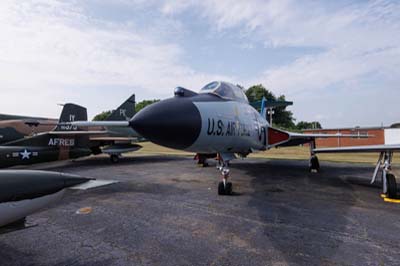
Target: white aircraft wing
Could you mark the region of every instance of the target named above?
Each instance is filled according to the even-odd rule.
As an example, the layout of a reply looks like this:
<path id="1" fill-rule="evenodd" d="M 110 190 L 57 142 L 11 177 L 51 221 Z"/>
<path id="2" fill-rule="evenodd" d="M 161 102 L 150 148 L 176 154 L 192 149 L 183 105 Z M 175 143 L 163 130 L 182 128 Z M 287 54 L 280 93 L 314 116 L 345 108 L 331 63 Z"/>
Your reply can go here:
<path id="1" fill-rule="evenodd" d="M 373 137 L 370 135 L 346 134 L 337 133 L 333 134 L 318 134 L 298 133 L 290 132 L 273 128 L 268 128 L 268 142 L 271 146 L 276 147 L 280 147 L 295 146 L 312 142 L 313 141 L 318 138 L 353 138 L 355 137 L 360 138 L 364 138 Z"/>
<path id="2" fill-rule="evenodd" d="M 377 145 L 357 146 L 342 147 L 334 148 L 322 148 L 314 149 L 315 154 L 316 153 L 359 153 L 380 152 L 387 152 L 400 151 L 400 144 L 395 144 L 397 145 Z"/>

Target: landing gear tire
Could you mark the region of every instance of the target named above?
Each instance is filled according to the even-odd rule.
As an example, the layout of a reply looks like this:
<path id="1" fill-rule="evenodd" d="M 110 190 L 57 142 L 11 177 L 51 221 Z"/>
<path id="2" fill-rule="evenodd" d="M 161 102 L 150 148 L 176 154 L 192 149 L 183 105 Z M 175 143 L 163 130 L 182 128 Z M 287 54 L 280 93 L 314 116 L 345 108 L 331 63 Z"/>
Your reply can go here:
<path id="1" fill-rule="evenodd" d="M 232 195 L 233 187 L 232 183 L 231 182 L 227 182 L 225 186 L 223 181 L 218 184 L 218 195 Z"/>
<path id="2" fill-rule="evenodd" d="M 225 191 L 226 195 L 232 195 L 233 187 L 232 183 L 231 182 L 227 182 L 229 183 L 226 183 Z"/>
<path id="3" fill-rule="evenodd" d="M 225 187 L 223 182 L 219 182 L 218 187 L 218 195 L 225 195 Z"/>
<path id="4" fill-rule="evenodd" d="M 387 196 L 390 198 L 395 199 L 397 196 L 397 186 L 395 176 L 392 174 L 388 173 L 386 176 L 387 180 Z"/>
<path id="5" fill-rule="evenodd" d="M 114 154 L 110 156 L 110 159 L 112 163 L 118 163 L 119 161 L 119 156 Z"/>
<path id="6" fill-rule="evenodd" d="M 319 172 L 320 170 L 320 166 L 319 162 L 318 157 L 314 155 L 310 158 L 310 162 L 309 171 L 311 172 L 316 171 L 314 172 Z"/>
<path id="7" fill-rule="evenodd" d="M 203 168 L 210 166 L 209 165 L 208 163 L 204 161 L 205 162 L 198 162 L 198 166 L 200 167 L 204 167 Z"/>

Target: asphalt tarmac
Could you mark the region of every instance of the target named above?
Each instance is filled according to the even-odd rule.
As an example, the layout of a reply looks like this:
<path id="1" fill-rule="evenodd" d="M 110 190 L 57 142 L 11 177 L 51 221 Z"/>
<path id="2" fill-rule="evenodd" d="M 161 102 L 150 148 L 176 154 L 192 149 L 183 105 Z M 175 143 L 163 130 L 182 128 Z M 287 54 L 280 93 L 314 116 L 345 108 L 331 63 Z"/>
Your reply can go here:
<path id="1" fill-rule="evenodd" d="M 307 173 L 307 161 L 250 159 L 234 161 L 230 167 L 235 196 L 217 196 L 217 184 L 220 180 L 219 174 L 213 165 L 207 168 L 198 168 L 192 158 L 168 156 L 125 157 L 119 164 L 111 164 L 107 158 L 91 158 L 48 169 L 77 174 L 88 177 L 119 180 L 118 184 L 86 191 L 69 192 L 61 202 L 29 217 L 28 222 L 38 226 L 0 236 L 0 265 L 72 265 L 76 266 L 93 265 L 186 265 L 364 265 L 400 265 L 400 205 L 384 202 L 380 197 L 380 186 L 368 184 L 374 168 L 370 165 L 329 163 L 321 162 L 322 172 L 318 174 Z"/>

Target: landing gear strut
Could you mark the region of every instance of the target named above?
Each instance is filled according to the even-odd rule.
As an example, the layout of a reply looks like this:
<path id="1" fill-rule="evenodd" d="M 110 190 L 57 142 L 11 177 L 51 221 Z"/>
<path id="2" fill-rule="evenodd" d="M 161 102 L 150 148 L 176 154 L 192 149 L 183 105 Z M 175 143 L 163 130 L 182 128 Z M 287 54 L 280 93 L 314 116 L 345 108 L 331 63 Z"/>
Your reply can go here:
<path id="1" fill-rule="evenodd" d="M 314 140 L 310 142 L 310 153 L 311 155 L 309 165 L 309 170 L 311 173 L 314 172 L 318 173 L 320 170 L 320 166 L 318 158 L 315 154 L 314 150 L 316 146 L 315 145 L 315 140 Z"/>
<path id="2" fill-rule="evenodd" d="M 388 198 L 396 199 L 397 195 L 397 187 L 395 175 L 391 172 L 391 166 L 393 158 L 393 152 L 381 152 L 381 153 L 376 166 L 373 177 L 372 178 L 371 183 L 372 185 L 375 181 L 379 171 L 383 172 L 382 173 L 382 178 L 383 194 L 386 194 Z"/>
<path id="3" fill-rule="evenodd" d="M 220 158 L 218 169 L 220 170 L 222 177 L 222 182 L 219 182 L 218 187 L 218 195 L 232 195 L 233 187 L 232 183 L 228 181 L 229 176 L 230 172 L 228 164 L 230 163 L 223 161 Z"/>

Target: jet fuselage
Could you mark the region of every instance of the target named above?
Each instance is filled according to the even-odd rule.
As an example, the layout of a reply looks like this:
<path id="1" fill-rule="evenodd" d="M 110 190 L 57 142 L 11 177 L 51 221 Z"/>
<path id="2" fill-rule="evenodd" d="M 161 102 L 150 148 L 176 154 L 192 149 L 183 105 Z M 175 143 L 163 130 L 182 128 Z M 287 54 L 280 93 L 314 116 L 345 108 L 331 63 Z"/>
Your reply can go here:
<path id="1" fill-rule="evenodd" d="M 134 130 L 151 141 L 157 144 L 168 147 L 192 152 L 209 154 L 210 153 L 236 153 L 247 154 L 254 150 L 265 150 L 268 146 L 268 123 L 253 107 L 248 104 L 247 98 L 243 97 L 236 97 L 226 98 L 214 92 L 207 92 L 199 94 L 180 88 L 183 91 L 176 93 L 175 97 L 151 105 L 147 107 L 134 116 L 130 123 Z M 225 89 L 230 89 L 235 85 L 221 83 L 220 88 L 224 85 L 229 86 Z"/>

